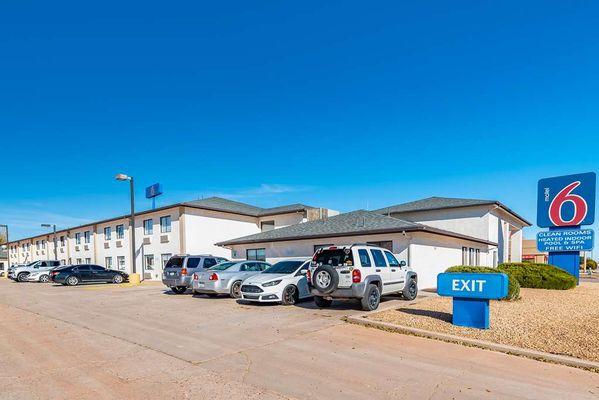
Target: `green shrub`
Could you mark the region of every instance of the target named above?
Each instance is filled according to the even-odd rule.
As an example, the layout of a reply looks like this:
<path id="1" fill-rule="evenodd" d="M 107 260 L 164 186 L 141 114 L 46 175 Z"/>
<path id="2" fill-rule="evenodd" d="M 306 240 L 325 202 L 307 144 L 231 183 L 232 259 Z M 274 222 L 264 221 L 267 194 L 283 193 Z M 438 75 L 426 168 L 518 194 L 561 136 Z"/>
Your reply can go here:
<path id="1" fill-rule="evenodd" d="M 505 263 L 499 265 L 497 269 L 508 274 L 516 279 L 521 287 L 526 288 L 552 289 L 559 290 L 564 290 L 576 287 L 577 283 L 575 277 L 556 267 L 547 264 L 515 263 Z"/>
<path id="2" fill-rule="evenodd" d="M 597 262 L 594 260 L 590 258 L 587 259 L 586 268 L 592 270 L 596 270 L 597 268 Z"/>
<path id="3" fill-rule="evenodd" d="M 444 272 L 459 273 L 507 273 L 509 280 L 508 293 L 505 300 L 517 300 L 520 296 L 520 286 L 518 280 L 514 277 L 509 272 L 499 271 L 498 269 L 494 268 L 478 266 L 466 266 L 463 265 L 459 266 L 454 266 L 449 268 Z"/>

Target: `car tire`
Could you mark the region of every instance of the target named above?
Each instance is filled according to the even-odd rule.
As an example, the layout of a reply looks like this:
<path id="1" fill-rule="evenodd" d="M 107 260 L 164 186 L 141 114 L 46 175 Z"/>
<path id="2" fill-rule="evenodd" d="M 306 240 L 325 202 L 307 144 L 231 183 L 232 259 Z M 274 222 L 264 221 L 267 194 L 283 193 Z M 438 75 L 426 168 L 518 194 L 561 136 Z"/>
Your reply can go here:
<path id="1" fill-rule="evenodd" d="M 284 288 L 284 289 L 282 293 L 282 302 L 281 300 L 282 305 L 293 305 L 297 303 L 299 299 L 299 294 L 296 286 L 294 285 L 289 285 Z"/>
<path id="2" fill-rule="evenodd" d="M 124 279 L 123 279 L 122 275 L 118 274 L 115 274 L 112 279 L 112 283 L 117 284 L 122 284 Z"/>
<path id="3" fill-rule="evenodd" d="M 41 275 L 39 279 L 39 282 L 44 283 L 50 282 L 48 281 L 50 280 L 48 275 Z"/>
<path id="4" fill-rule="evenodd" d="M 172 292 L 174 292 L 176 294 L 184 294 L 186 292 L 187 288 L 188 287 L 178 286 L 176 287 L 171 287 Z"/>
<path id="5" fill-rule="evenodd" d="M 25 282 L 26 279 L 29 275 L 29 273 L 25 272 L 21 272 L 23 273 L 19 273 L 16 280 L 18 281 L 16 282 Z"/>
<path id="6" fill-rule="evenodd" d="M 74 286 L 78 285 L 79 281 L 79 279 L 75 276 L 71 276 L 67 277 L 66 281 L 65 281 L 68 286 Z"/>
<path id="7" fill-rule="evenodd" d="M 364 296 L 361 300 L 362 309 L 365 311 L 373 311 L 377 309 L 379 305 L 381 295 L 380 290 L 378 286 L 374 284 L 369 284 L 366 289 Z"/>
<path id="8" fill-rule="evenodd" d="M 317 307 L 322 308 L 327 308 L 331 306 L 332 304 L 332 300 L 323 298 L 323 297 L 318 296 L 314 296 L 314 300 Z"/>
<path id="9" fill-rule="evenodd" d="M 417 297 L 418 291 L 417 283 L 415 279 L 409 279 L 404 288 L 402 291 L 402 297 L 406 300 L 410 301 L 415 299 Z"/>
<path id="10" fill-rule="evenodd" d="M 321 293 L 326 294 L 333 292 L 338 287 L 339 277 L 337 273 L 333 267 L 329 265 L 323 265 L 316 268 L 311 278 L 312 285 L 315 289 Z"/>
<path id="11" fill-rule="evenodd" d="M 236 299 L 242 298 L 241 297 L 241 287 L 242 281 L 235 281 L 231 286 L 230 293 L 230 297 Z"/>

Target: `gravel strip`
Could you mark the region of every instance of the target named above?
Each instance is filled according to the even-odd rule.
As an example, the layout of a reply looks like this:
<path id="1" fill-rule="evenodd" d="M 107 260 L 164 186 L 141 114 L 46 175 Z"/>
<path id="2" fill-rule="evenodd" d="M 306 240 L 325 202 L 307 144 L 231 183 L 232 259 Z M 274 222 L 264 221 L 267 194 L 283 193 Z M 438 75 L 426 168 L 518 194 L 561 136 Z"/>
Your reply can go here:
<path id="1" fill-rule="evenodd" d="M 477 339 L 542 351 L 554 354 L 567 355 L 583 359 L 599 362 L 599 284 L 584 282 L 578 287 L 567 291 L 535 289 L 521 289 L 521 299 L 515 302 L 491 301 L 491 329 L 483 330 L 453 326 L 451 322 L 452 314 L 452 298 L 438 297 L 426 299 L 416 304 L 381 312 L 368 317 L 369 319 Z"/>

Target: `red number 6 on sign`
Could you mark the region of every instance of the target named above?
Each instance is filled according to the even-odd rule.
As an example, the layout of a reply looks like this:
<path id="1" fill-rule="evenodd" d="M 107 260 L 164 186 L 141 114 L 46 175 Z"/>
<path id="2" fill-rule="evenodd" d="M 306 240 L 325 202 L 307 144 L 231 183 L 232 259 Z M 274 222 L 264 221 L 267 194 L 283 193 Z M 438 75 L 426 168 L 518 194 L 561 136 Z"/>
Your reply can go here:
<path id="1" fill-rule="evenodd" d="M 562 189 L 555 197 L 552 201 L 549 208 L 549 217 L 552 223 L 557 226 L 569 226 L 580 225 L 587 215 L 588 207 L 586 201 L 580 196 L 572 193 L 572 191 L 578 187 L 582 183 L 579 181 L 575 181 Z M 566 202 L 571 202 L 574 207 L 574 212 L 573 217 L 569 220 L 564 220 L 562 217 L 562 207 Z"/>

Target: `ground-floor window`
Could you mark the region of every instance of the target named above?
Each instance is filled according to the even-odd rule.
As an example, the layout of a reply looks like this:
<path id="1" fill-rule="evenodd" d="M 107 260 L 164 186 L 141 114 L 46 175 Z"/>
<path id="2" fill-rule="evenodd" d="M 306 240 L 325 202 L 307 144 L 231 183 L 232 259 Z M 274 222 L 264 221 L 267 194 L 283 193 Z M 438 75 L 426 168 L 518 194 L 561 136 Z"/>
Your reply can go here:
<path id="1" fill-rule="evenodd" d="M 266 261 L 265 253 L 265 249 L 264 248 L 261 248 L 257 249 L 247 249 L 246 252 L 246 259 L 249 260 L 262 261 Z"/>
<path id="2" fill-rule="evenodd" d="M 85 263 L 87 264 L 91 264 L 91 258 L 85 258 Z"/>
<path id="3" fill-rule="evenodd" d="M 119 270 L 125 270 L 125 257 L 123 256 L 117 256 L 117 265 Z"/>
<path id="4" fill-rule="evenodd" d="M 479 266 L 480 264 L 480 249 L 470 248 L 466 247 L 462 247 L 462 265 L 475 266 Z"/>
<path id="5" fill-rule="evenodd" d="M 376 241 L 374 242 L 367 242 L 368 245 L 379 247 L 386 249 L 392 252 L 393 252 L 393 242 L 391 241 Z"/>
<path id="6" fill-rule="evenodd" d="M 172 254 L 170 253 L 163 253 L 165 254 L 161 254 L 161 260 L 162 268 L 164 269 L 168 261 L 172 256 Z"/>
<path id="7" fill-rule="evenodd" d="M 150 254 L 144 256 L 145 260 L 145 270 L 153 270 L 154 268 L 154 255 Z"/>
<path id="8" fill-rule="evenodd" d="M 475 249 L 475 262 L 477 266 L 478 266 L 482 265 L 480 263 L 480 249 Z"/>
<path id="9" fill-rule="evenodd" d="M 112 269 L 112 257 L 105 257 L 105 268 L 110 269 Z"/>
<path id="10" fill-rule="evenodd" d="M 81 258 L 77 258 L 76 260 L 76 264 L 82 264 L 82 259 Z"/>

